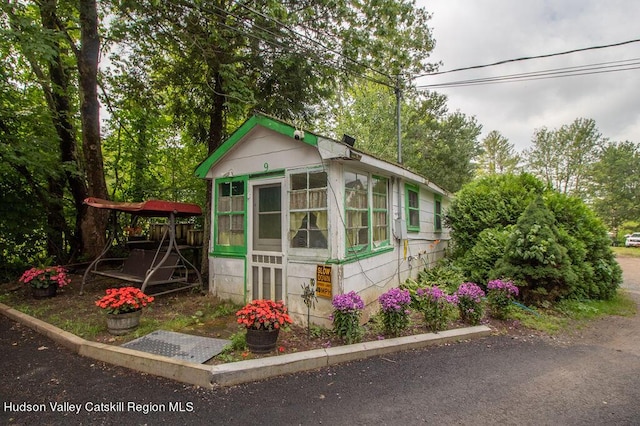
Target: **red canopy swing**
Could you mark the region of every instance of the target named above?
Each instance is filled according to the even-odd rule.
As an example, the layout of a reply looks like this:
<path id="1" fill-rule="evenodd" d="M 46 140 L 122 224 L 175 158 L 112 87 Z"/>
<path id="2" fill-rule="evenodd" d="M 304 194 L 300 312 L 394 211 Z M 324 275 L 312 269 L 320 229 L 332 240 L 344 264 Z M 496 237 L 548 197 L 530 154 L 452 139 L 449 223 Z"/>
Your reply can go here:
<path id="1" fill-rule="evenodd" d="M 119 202 L 90 197 L 84 200 L 85 204 L 92 207 L 127 213 L 134 215 L 148 217 L 166 217 L 169 221 L 158 247 L 154 250 L 132 249 L 128 257 L 115 259 L 105 257 L 112 245 L 116 232 L 112 233 L 100 255 L 93 261 L 84 273 L 80 294 L 83 294 L 83 288 L 90 275 L 100 275 L 140 284 L 143 293 L 148 286 L 163 284 L 180 283 L 179 287 L 166 291 L 153 293 L 157 295 L 199 286 L 203 285 L 200 273 L 182 254 L 176 240 L 176 217 L 185 217 L 200 216 L 203 212 L 197 204 L 175 202 L 160 200 L 149 200 L 137 203 Z M 122 261 L 122 265 L 117 270 L 101 270 L 97 267 L 103 262 Z M 197 277 L 197 282 L 189 283 L 188 276 L 189 270 L 194 271 Z M 182 269 L 182 274 L 174 277 L 175 269 Z M 163 244 L 167 236 L 169 237 L 168 246 Z"/>

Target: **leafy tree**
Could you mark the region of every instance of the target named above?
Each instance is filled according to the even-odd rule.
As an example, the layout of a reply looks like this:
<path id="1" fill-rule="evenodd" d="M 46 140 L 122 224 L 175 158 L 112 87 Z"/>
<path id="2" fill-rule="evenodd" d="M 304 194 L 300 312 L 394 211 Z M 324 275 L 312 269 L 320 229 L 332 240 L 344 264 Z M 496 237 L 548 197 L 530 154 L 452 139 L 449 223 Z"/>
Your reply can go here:
<path id="1" fill-rule="evenodd" d="M 509 143 L 508 139 L 501 135 L 497 130 L 493 130 L 482 140 L 482 153 L 479 158 L 478 172 L 481 174 L 493 174 L 514 173 L 521 160 L 520 156 L 514 152 L 514 145 Z"/>
<path id="2" fill-rule="evenodd" d="M 559 129 L 551 131 L 545 128 L 536 130 L 532 141 L 534 146 L 526 152 L 528 170 L 541 178 L 550 186 L 562 193 L 580 196 L 586 192 L 588 185 L 591 164 L 595 162 L 597 153 L 606 141 L 598 131 L 594 120 L 590 119 L 578 118 L 570 125 L 564 125 Z"/>
<path id="3" fill-rule="evenodd" d="M 474 172 L 473 161 L 480 151 L 477 138 L 481 130 L 475 119 L 460 113 L 448 114 L 446 106 L 446 97 L 433 93 L 421 96 L 408 89 L 401 101 L 402 159 L 404 165 L 450 191 L 456 191 L 465 183 L 472 179 Z M 366 82 L 349 87 L 336 103 L 330 122 L 336 122 L 334 133 L 338 140 L 344 132 L 356 138 L 356 146 L 389 161 L 397 161 L 398 155 L 396 103 L 396 96 L 394 92 L 371 82 Z"/>
<path id="4" fill-rule="evenodd" d="M 95 1 L 83 0 L 76 4 L 53 0 L 46 0 L 34 4 L 19 2 L 4 2 L 0 7 L 2 11 L 2 36 L 7 42 L 12 54 L 18 55 L 19 59 L 10 70 L 18 72 L 12 75 L 12 83 L 18 89 L 24 86 L 31 86 L 34 80 L 39 85 L 41 101 L 45 103 L 49 111 L 47 119 L 55 132 L 49 140 L 47 151 L 56 154 L 59 164 L 51 169 L 45 169 L 47 200 L 42 200 L 41 212 L 47 216 L 47 247 L 49 254 L 64 262 L 68 252 L 75 254 L 85 251 L 91 255 L 96 255 L 104 245 L 106 221 L 104 213 L 86 209 L 82 202 L 88 195 L 106 197 L 106 187 L 102 167 L 96 82 L 99 41 L 97 37 L 97 9 Z M 69 226 L 65 216 L 66 190 L 71 195 L 72 207 L 75 212 L 74 224 Z M 30 164 L 25 171 L 31 172 L 38 164 Z M 78 80 L 80 92 L 73 82 L 74 76 Z M 75 118 L 79 111 L 80 123 Z M 27 66 L 31 75 L 25 74 Z M 77 140 L 80 133 L 82 144 Z"/>
<path id="5" fill-rule="evenodd" d="M 593 165 L 589 192 L 591 203 L 594 209 L 605 222 L 609 228 L 615 232 L 625 221 L 636 220 L 640 217 L 640 183 L 638 178 L 640 174 L 640 145 L 628 141 L 621 143 L 608 143 L 600 152 L 597 160 Z"/>

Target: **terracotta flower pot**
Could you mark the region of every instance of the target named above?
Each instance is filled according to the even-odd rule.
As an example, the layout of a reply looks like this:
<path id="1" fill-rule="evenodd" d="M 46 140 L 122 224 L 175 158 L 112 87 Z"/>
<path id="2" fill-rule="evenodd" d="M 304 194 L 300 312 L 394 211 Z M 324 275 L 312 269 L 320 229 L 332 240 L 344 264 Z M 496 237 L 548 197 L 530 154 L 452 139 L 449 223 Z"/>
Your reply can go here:
<path id="1" fill-rule="evenodd" d="M 257 354 L 268 353 L 275 349 L 280 330 L 278 329 L 269 330 L 253 329 L 247 329 L 246 340 L 247 345 L 250 351 Z"/>
<path id="2" fill-rule="evenodd" d="M 107 327 L 110 334 L 117 335 L 123 335 L 135 330 L 139 326 L 142 310 L 125 313 L 115 314 L 107 314 Z"/>

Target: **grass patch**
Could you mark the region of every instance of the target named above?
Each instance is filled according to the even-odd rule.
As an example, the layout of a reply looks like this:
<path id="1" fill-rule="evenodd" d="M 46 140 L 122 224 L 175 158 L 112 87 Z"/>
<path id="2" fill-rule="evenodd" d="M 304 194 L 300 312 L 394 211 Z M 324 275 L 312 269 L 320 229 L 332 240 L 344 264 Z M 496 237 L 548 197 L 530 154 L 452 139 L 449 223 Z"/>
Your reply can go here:
<path id="1" fill-rule="evenodd" d="M 636 247 L 612 247 L 612 250 L 616 256 L 631 257 L 635 257 L 640 258 L 640 248 Z"/>
<path id="2" fill-rule="evenodd" d="M 574 300 L 569 300 L 563 301 L 557 304 L 555 309 L 573 319 L 582 320 L 591 320 L 610 315 L 625 316 L 632 316 L 636 314 L 637 308 L 635 303 L 628 294 L 622 291 L 618 291 L 612 299 L 608 300 L 586 300 L 582 301 Z"/>
<path id="3" fill-rule="evenodd" d="M 519 321 L 526 327 L 540 331 L 550 335 L 556 334 L 573 326 L 581 326 L 577 322 L 581 323 L 607 316 L 634 316 L 637 312 L 637 306 L 631 297 L 625 291 L 618 291 L 612 299 L 608 300 L 566 300 L 559 302 L 550 309 L 541 309 L 517 307 L 511 310 L 510 317 Z"/>
<path id="4" fill-rule="evenodd" d="M 541 311 L 533 309 L 524 309 L 519 307 L 511 310 L 509 317 L 518 320 L 524 326 L 550 335 L 554 335 L 566 328 L 568 321 L 567 319 L 557 315 L 552 311 Z"/>

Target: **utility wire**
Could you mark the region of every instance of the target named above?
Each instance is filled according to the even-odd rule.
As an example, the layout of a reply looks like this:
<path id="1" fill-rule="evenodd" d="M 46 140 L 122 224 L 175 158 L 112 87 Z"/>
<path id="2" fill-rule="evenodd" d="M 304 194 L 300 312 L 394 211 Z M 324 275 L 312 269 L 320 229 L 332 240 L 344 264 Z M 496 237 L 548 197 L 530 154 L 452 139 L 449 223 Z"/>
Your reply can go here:
<path id="1" fill-rule="evenodd" d="M 339 63 L 335 55 L 349 62 L 371 70 L 386 77 L 391 77 L 365 64 L 359 62 L 325 46 L 321 43 L 303 34 L 299 33 L 287 25 L 278 20 L 239 3 L 236 4 L 261 17 L 276 24 L 280 28 L 286 28 L 291 34 L 275 32 L 257 24 L 247 16 L 239 16 L 215 5 L 211 6 L 217 10 L 208 9 L 202 6 L 197 7 L 200 11 L 213 14 L 221 18 L 231 17 L 241 24 L 242 29 L 222 23 L 218 24 L 230 30 L 289 52 L 298 53 L 302 51 L 308 55 L 309 59 L 319 65 L 332 67 L 350 73 L 356 77 L 392 88 L 392 84 L 364 75 Z M 320 52 L 301 43 L 301 38 L 305 38 L 320 47 L 324 51 Z M 331 57 L 322 57 L 322 53 L 329 52 Z M 282 43 L 289 41 L 288 45 Z M 256 29 L 260 31 L 252 31 Z"/>
<path id="2" fill-rule="evenodd" d="M 640 42 L 640 39 L 634 39 L 626 41 L 604 45 L 593 46 L 584 48 L 574 49 L 566 51 L 540 55 L 523 57 L 499 61 L 494 63 L 472 66 L 445 71 L 423 74 L 412 77 L 414 79 L 422 77 L 439 75 L 469 70 L 484 68 L 515 62 L 565 55 L 585 51 L 601 49 L 620 46 Z"/>
<path id="3" fill-rule="evenodd" d="M 430 89 L 460 87 L 502 83 L 521 81 L 528 81 L 552 78 L 556 78 L 597 74 L 630 70 L 637 69 L 640 64 L 640 58 L 591 64 L 538 71 L 474 79 L 462 80 L 424 85 L 417 86 L 417 89 Z"/>

